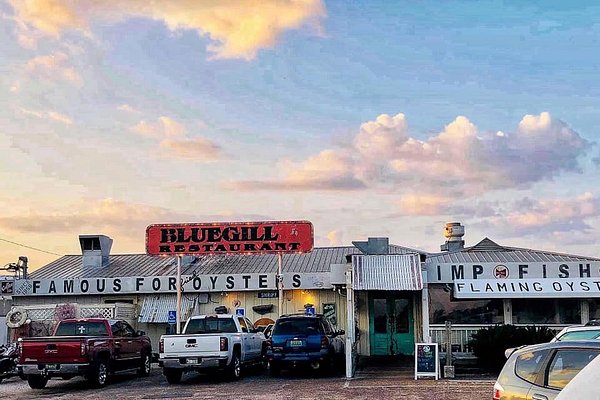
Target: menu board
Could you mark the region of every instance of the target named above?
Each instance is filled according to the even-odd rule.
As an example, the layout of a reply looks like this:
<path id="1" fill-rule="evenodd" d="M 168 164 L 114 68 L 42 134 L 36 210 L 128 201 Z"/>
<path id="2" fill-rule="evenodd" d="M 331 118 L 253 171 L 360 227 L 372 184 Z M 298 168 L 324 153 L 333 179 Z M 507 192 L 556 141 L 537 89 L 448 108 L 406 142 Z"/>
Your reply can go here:
<path id="1" fill-rule="evenodd" d="M 438 345 L 437 343 L 415 343 L 415 381 L 419 377 L 424 377 L 429 376 L 433 377 L 437 380 L 439 376 L 439 368 Z"/>

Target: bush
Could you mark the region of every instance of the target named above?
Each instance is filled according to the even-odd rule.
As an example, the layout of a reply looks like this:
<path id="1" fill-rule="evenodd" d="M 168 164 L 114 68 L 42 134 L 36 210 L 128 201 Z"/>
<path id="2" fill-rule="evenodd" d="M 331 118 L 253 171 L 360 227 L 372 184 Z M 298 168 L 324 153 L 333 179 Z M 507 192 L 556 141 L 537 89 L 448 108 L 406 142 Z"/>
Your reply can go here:
<path id="1" fill-rule="evenodd" d="M 480 367 L 490 372 L 499 373 L 506 361 L 505 350 L 509 348 L 532 344 L 547 342 L 553 338 L 555 334 L 553 330 L 547 327 L 538 327 L 534 326 L 520 327 L 512 325 L 498 325 L 484 328 L 473 334 L 470 343 L 477 358 Z"/>

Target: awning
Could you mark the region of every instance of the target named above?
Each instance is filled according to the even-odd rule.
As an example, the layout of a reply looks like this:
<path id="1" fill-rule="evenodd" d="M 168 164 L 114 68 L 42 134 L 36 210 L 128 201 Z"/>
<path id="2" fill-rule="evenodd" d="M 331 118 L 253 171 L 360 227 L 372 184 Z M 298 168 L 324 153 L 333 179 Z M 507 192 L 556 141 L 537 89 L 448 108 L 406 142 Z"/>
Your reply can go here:
<path id="1" fill-rule="evenodd" d="M 423 289 L 423 284 L 420 265 L 420 258 L 418 254 L 395 254 L 393 255 L 355 255 L 352 257 L 353 277 L 353 289 L 358 290 L 410 290 L 414 291 Z"/>
<path id="2" fill-rule="evenodd" d="M 143 323 L 168 323 L 168 312 L 176 310 L 177 306 L 177 299 L 176 295 L 152 295 L 145 298 L 138 318 L 138 322 Z M 185 321 L 190 315 L 196 303 L 196 297 L 191 297 L 183 294 L 181 301 L 181 313 L 182 311 L 181 321 Z"/>

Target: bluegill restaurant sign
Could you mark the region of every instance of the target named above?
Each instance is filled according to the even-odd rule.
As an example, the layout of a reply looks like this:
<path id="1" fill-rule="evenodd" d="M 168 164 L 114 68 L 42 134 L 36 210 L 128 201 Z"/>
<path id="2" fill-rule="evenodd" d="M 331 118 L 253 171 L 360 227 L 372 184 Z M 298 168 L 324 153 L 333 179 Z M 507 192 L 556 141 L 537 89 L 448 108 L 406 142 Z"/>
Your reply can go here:
<path id="1" fill-rule="evenodd" d="M 306 253 L 312 251 L 314 242 L 313 225 L 307 221 L 273 221 L 269 222 L 248 222 L 181 224 L 156 224 L 148 226 L 146 232 L 146 254 L 157 256 L 180 255 L 240 254 Z"/>
<path id="2" fill-rule="evenodd" d="M 459 299 L 522 298 L 557 298 L 561 297 L 580 298 L 600 297 L 600 278 L 581 278 L 569 279 L 566 278 L 562 279 L 494 279 L 458 280 L 454 281 L 454 296 Z"/>
<path id="3" fill-rule="evenodd" d="M 82 278 L 64 279 L 15 280 L 13 296 L 64 295 L 93 295 L 161 293 L 176 293 L 177 279 L 173 276 L 151 276 L 147 277 Z M 182 293 L 236 291 L 277 290 L 276 273 L 254 274 L 239 274 L 189 275 L 182 276 Z M 283 275 L 283 285 L 286 290 L 297 289 L 310 289 L 331 288 L 330 273 L 296 273 Z"/>
<path id="4" fill-rule="evenodd" d="M 496 262 L 482 263 L 438 263 L 426 264 L 428 283 L 450 283 L 465 280 L 484 280 L 489 279 L 493 280 L 514 279 L 537 279 L 550 280 L 600 278 L 600 261 L 581 261 L 577 262 L 520 262 L 500 263 Z"/>

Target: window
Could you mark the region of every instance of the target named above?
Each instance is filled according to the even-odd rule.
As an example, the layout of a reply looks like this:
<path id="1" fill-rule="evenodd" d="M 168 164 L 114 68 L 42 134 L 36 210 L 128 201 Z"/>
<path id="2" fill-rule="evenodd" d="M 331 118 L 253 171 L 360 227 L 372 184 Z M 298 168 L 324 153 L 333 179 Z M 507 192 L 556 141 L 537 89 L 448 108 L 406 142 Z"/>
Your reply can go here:
<path id="1" fill-rule="evenodd" d="M 248 332 L 248 327 L 244 318 L 240 317 L 239 318 L 238 317 L 242 332 Z"/>
<path id="2" fill-rule="evenodd" d="M 451 321 L 456 324 L 487 324 L 504 323 L 503 301 L 499 299 L 489 300 L 459 300 L 452 298 L 452 288 L 444 284 L 429 284 L 430 310 L 430 323 L 435 324 L 443 324 L 447 321 Z"/>
<path id="3" fill-rule="evenodd" d="M 191 319 L 188 323 L 185 333 L 188 334 L 219 333 L 237 333 L 237 328 L 233 319 L 229 318 L 205 317 L 207 318 L 199 318 Z"/>
<path id="4" fill-rule="evenodd" d="M 600 329 L 595 330 L 591 330 L 577 331 L 568 332 L 557 338 L 558 341 L 577 340 L 591 340 L 596 339 L 600 337 Z"/>
<path id="5" fill-rule="evenodd" d="M 120 337 L 124 336 L 123 327 L 121 321 L 115 321 L 115 322 L 111 324 L 111 328 L 112 334 L 114 337 Z"/>
<path id="6" fill-rule="evenodd" d="M 292 335 L 305 333 L 308 334 L 313 334 L 322 333 L 322 329 L 319 322 L 317 318 L 302 318 L 298 318 L 280 319 L 276 322 L 276 326 L 274 327 L 273 334 L 282 335 Z"/>
<path id="7" fill-rule="evenodd" d="M 57 336 L 108 336 L 108 332 L 104 323 L 102 322 L 61 322 L 58 326 L 57 330 L 55 334 Z"/>
<path id="8" fill-rule="evenodd" d="M 581 318 L 579 300 L 575 299 L 512 299 L 513 323 L 522 324 L 573 324 L 581 322 Z"/>
<path id="9" fill-rule="evenodd" d="M 249 332 L 256 332 L 256 328 L 254 326 L 251 321 L 246 318 L 244 318 L 247 327 Z"/>
<path id="10" fill-rule="evenodd" d="M 123 336 L 128 337 L 133 337 L 137 334 L 134 332 L 136 332 L 127 322 L 123 321 L 121 321 L 122 326 L 123 330 Z"/>
<path id="11" fill-rule="evenodd" d="M 568 384 L 575 375 L 600 353 L 598 350 L 586 349 L 569 349 L 567 350 L 558 350 L 555 355 L 549 367 L 547 379 L 547 386 L 557 389 L 562 389 Z"/>
<path id="12" fill-rule="evenodd" d="M 547 355 L 549 351 L 547 350 L 541 350 L 539 351 L 532 351 L 524 353 L 518 356 L 516 361 L 515 370 L 516 375 L 525 380 L 531 383 L 534 383 L 539 373 L 539 369 L 541 366 L 543 361 Z"/>

